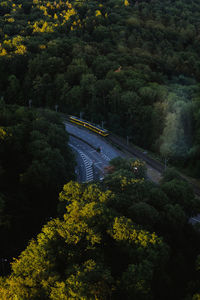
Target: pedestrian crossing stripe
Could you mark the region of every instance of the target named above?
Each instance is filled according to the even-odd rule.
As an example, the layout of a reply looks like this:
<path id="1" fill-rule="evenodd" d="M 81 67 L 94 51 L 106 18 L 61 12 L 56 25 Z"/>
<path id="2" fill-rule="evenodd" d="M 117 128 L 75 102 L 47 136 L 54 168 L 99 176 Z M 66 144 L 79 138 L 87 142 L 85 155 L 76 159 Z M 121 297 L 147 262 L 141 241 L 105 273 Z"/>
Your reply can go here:
<path id="1" fill-rule="evenodd" d="M 93 163 L 91 159 L 80 150 L 76 147 L 69 143 L 69 146 L 73 148 L 79 153 L 83 160 L 85 168 L 86 174 L 86 182 L 94 181 L 93 180 L 94 177 L 92 165 Z"/>

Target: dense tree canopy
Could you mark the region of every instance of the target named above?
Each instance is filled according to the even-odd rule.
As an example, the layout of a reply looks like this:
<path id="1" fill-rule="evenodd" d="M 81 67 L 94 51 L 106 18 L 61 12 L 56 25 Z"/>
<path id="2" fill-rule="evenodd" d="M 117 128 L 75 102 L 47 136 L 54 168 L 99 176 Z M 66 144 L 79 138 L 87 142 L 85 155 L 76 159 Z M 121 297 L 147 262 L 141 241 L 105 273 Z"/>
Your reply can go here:
<path id="1" fill-rule="evenodd" d="M 0 299 L 9 299 L 86 299 L 195 300 L 200 299 L 200 280 L 199 276 L 200 248 L 199 227 L 190 225 L 191 217 L 200 212 L 199 200 L 195 199 L 191 187 L 176 174 L 168 170 L 159 186 L 147 180 L 145 164 L 139 161 L 115 159 L 107 169 L 107 175 L 101 183 L 81 184 L 70 181 L 73 177 L 74 159 L 67 145 L 68 138 L 59 116 L 48 109 L 56 110 L 69 114 L 79 115 L 81 111 L 86 119 L 99 124 L 103 121 L 107 128 L 123 136 L 128 136 L 135 144 L 158 153 L 163 157 L 198 177 L 200 168 L 200 80 L 199 35 L 200 5 L 199 0 L 137 0 L 68 1 L 58 0 L 6 0 L 0 2 L 0 215 L 1 258 Z M 11 275 L 3 277 L 9 271 L 7 267 L 11 257 L 20 255 L 12 264 Z M 62 189 L 58 210 L 57 214 L 58 194 Z"/>
<path id="2" fill-rule="evenodd" d="M 64 127 L 59 117 L 53 112 L 45 110 L 31 110 L 23 107 L 15 106 L 7 106 L 1 100 L 0 121 L 0 220 L 0 226 L 1 246 L 0 253 L 1 257 L 9 257 L 18 254 L 24 247 L 25 243 L 36 233 L 40 230 L 40 226 L 45 223 L 48 217 L 56 215 L 57 197 L 62 188 L 63 184 L 73 178 L 74 159 L 71 152 L 67 146 L 68 137 Z"/>
<path id="3" fill-rule="evenodd" d="M 117 159 L 112 164 L 114 168 L 101 184 L 80 184 L 76 182 L 70 182 L 64 186 L 63 190 L 60 194 L 60 210 L 63 214 L 62 217 L 52 219 L 43 227 L 42 231 L 13 262 L 11 275 L 0 280 L 0 298 L 5 299 L 60 299 L 172 299 L 184 299 L 198 293 L 198 285 L 191 285 L 190 281 L 198 281 L 198 276 L 195 272 L 195 261 L 198 261 L 200 239 L 199 232 L 188 223 L 189 217 L 196 213 L 199 208 L 199 201 L 194 199 L 189 186 L 185 183 L 185 192 L 181 195 L 172 189 L 168 192 L 167 184 L 173 185 L 176 179 L 176 185 L 181 189 L 182 181 L 168 176 L 164 177 L 162 185 L 157 186 L 147 181 L 141 176 L 136 175 L 132 168 L 135 163 L 143 174 L 143 164 L 139 165 L 139 161 Z M 188 212 L 189 202 L 194 208 Z M 114 185 L 118 178 L 118 186 Z M 186 192 L 190 193 L 190 200 Z"/>
<path id="4" fill-rule="evenodd" d="M 194 175 L 199 176 L 199 144 L 199 116 L 200 106 L 198 81 L 200 77 L 199 40 L 199 31 L 200 5 L 198 0 L 188 0 L 127 1 L 119 0 L 98 1 L 94 0 L 86 1 L 39 0 L 21 1 L 6 0 L 0 3 L 0 92 L 6 103 L 17 103 L 21 105 L 28 105 L 30 98 L 33 106 L 54 108 L 56 104 L 60 110 L 69 114 L 79 115 L 80 111 L 85 112 L 84 117 L 89 120 L 100 124 L 103 119 L 108 128 L 122 135 L 130 137 L 134 143 L 160 153 L 165 159 L 169 159 L 180 166 L 186 168 Z"/>

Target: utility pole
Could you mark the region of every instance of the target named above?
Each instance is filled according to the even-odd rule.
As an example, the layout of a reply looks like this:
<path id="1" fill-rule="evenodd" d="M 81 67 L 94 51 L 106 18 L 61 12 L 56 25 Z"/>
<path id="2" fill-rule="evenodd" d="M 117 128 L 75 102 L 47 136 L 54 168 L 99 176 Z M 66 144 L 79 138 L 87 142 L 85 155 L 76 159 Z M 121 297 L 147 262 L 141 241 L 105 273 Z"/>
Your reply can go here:
<path id="1" fill-rule="evenodd" d="M 81 120 L 84 114 L 84 112 L 80 112 L 80 118 Z"/>
<path id="2" fill-rule="evenodd" d="M 2 268 L 2 272 L 4 276 L 5 274 L 5 263 L 7 263 L 7 259 L 1 258 Z"/>
<path id="3" fill-rule="evenodd" d="M 166 171 L 167 166 L 167 162 L 168 160 L 166 156 L 165 155 L 164 162 L 164 167 Z"/>
<path id="4" fill-rule="evenodd" d="M 55 107 L 56 113 L 58 109 L 58 105 L 56 103 Z"/>
<path id="5" fill-rule="evenodd" d="M 129 146 L 129 136 L 127 136 L 127 146 Z"/>
<path id="6" fill-rule="evenodd" d="M 32 104 L 32 100 L 30 98 L 28 102 L 29 108 L 31 108 Z"/>

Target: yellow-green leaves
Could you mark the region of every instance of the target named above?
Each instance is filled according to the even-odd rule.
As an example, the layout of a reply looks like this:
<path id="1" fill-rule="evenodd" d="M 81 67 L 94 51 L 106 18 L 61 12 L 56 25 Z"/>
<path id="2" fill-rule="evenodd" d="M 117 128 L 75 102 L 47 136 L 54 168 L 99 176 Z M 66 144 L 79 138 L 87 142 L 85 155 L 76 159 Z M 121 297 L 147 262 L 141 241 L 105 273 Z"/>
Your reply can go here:
<path id="1" fill-rule="evenodd" d="M 5 278 L 1 277 L 0 278 L 0 295 L 2 300 L 14 300 L 13 295 L 9 289 L 9 285 L 7 283 Z"/>
<path id="2" fill-rule="evenodd" d="M 45 225 L 36 240 L 32 240 L 26 249 L 12 265 L 13 274 L 6 281 L 0 285 L 0 298 L 8 291 L 14 299 L 42 299 L 62 300 L 69 299 L 96 299 L 100 300 L 124 296 L 124 299 L 147 299 L 151 289 L 151 283 L 154 271 L 167 254 L 167 250 L 164 244 L 156 234 L 142 229 L 120 211 L 115 210 L 115 202 L 120 200 L 109 190 L 105 191 L 95 184 L 83 185 L 72 181 L 65 185 L 60 196 L 60 201 L 66 205 L 63 219 L 53 219 Z"/>
<path id="3" fill-rule="evenodd" d="M 129 6 L 129 1 L 128 0 L 124 0 L 124 4 L 125 6 Z"/>
<path id="4" fill-rule="evenodd" d="M 122 177 L 121 175 L 121 188 L 124 189 L 129 185 L 135 184 L 139 184 L 143 183 L 144 179 L 142 179 L 128 178 L 124 176 Z"/>
<path id="5" fill-rule="evenodd" d="M 101 14 L 100 10 L 96 10 L 95 14 L 96 18 L 97 16 L 101 16 Z"/>
<path id="6" fill-rule="evenodd" d="M 65 238 L 67 243 L 77 243 L 83 238 L 81 237 L 86 237 L 86 240 L 93 245 L 101 242 L 101 234 L 97 232 L 98 225 L 105 222 L 105 212 L 106 208 L 103 204 L 107 201 L 112 197 L 112 193 L 109 191 L 103 192 L 95 185 L 91 185 L 83 189 L 83 186 L 77 183 L 71 182 L 65 185 L 62 193 L 60 193 L 60 200 L 66 202 L 66 207 L 67 211 L 64 215 L 65 224 L 63 224 L 61 231 L 59 230 L 60 234 Z"/>
<path id="7" fill-rule="evenodd" d="M 69 201 L 73 196 L 74 198 L 74 199 L 78 200 L 82 194 L 82 186 L 77 182 L 72 182 L 72 181 L 65 185 L 64 184 L 63 190 L 60 194 L 59 196 L 59 200 L 62 201 Z"/>
<path id="8" fill-rule="evenodd" d="M 25 54 L 27 50 L 25 45 L 24 44 L 24 38 L 22 36 L 18 35 L 10 39 L 4 39 L 3 43 L 1 44 L 0 45 L 0 56 L 4 56 L 8 54 L 14 53 L 16 54 L 23 55 Z"/>
<path id="9" fill-rule="evenodd" d="M 5 138 L 7 134 L 4 128 L 2 127 L 0 127 L 0 141 L 5 139 Z"/>
<path id="10" fill-rule="evenodd" d="M 49 22 L 42 20 L 38 21 L 36 21 L 33 26 L 33 32 L 42 32 L 40 33 L 47 32 L 52 32 L 54 31 L 53 24 L 52 22 Z"/>
<path id="11" fill-rule="evenodd" d="M 122 241 L 126 241 L 130 243 L 134 243 L 140 245 L 138 246 L 146 247 L 150 245 L 153 245 L 162 241 L 157 237 L 155 233 L 151 234 L 148 231 L 140 230 L 136 228 L 131 220 L 124 217 L 115 218 L 112 231 L 112 235 L 115 240 Z"/>

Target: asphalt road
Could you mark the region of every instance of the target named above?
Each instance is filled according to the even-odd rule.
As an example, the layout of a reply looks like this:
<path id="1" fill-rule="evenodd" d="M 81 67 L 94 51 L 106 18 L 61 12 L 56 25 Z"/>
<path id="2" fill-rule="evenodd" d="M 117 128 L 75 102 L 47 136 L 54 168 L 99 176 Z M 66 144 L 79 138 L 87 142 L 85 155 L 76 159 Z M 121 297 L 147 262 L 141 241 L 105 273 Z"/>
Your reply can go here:
<path id="1" fill-rule="evenodd" d="M 163 164 L 152 158 L 145 152 L 143 152 L 137 148 L 133 145 L 130 146 L 126 145 L 126 143 L 124 139 L 117 136 L 113 134 L 110 134 L 107 138 L 109 142 L 110 142 L 115 145 L 119 146 L 124 150 L 138 158 L 141 159 L 146 162 L 146 164 L 148 169 L 148 166 L 152 168 L 152 170 L 157 171 L 157 174 L 162 176 L 163 171 L 164 173 L 165 168 L 164 164 Z M 200 189 L 199 187 L 184 176 L 180 174 L 180 178 L 189 182 L 193 189 L 196 196 L 200 197 Z M 155 180 L 151 180 L 155 182 L 157 181 Z M 149 178 L 151 179 L 150 175 Z"/>
<path id="2" fill-rule="evenodd" d="M 109 160 L 107 160 L 99 153 L 93 148 L 89 146 L 89 145 L 78 139 L 73 136 L 70 136 L 69 141 L 69 145 L 75 153 L 77 162 L 76 172 L 77 176 L 77 180 L 80 182 L 89 182 L 95 180 L 99 180 L 103 175 L 104 167 L 108 165 Z"/>
<path id="3" fill-rule="evenodd" d="M 197 215 L 197 216 L 190 218 L 189 222 L 192 223 L 190 224 L 200 223 L 200 214 Z"/>
<path id="4" fill-rule="evenodd" d="M 78 137 L 89 144 L 95 148 L 95 149 L 100 148 L 101 155 L 108 161 L 120 155 L 124 155 L 118 151 L 112 146 L 108 143 L 106 143 L 104 139 L 100 136 L 95 135 L 95 134 L 90 131 L 86 130 L 75 125 L 73 125 L 69 123 L 65 123 L 65 126 L 68 133 Z"/>
<path id="5" fill-rule="evenodd" d="M 124 152 L 119 151 L 108 143 L 100 136 L 98 136 L 89 131 L 76 126 L 69 123 L 65 123 L 66 129 L 70 135 L 70 139 L 69 144 L 75 153 L 77 161 L 77 166 L 76 170 L 77 176 L 77 180 L 80 182 L 87 182 L 95 180 L 100 180 L 104 175 L 104 168 L 108 165 L 110 160 L 118 156 L 124 157 L 128 156 L 123 153 Z M 149 163 L 149 158 L 145 155 L 136 149 L 139 153 L 132 153 L 137 157 L 144 159 L 149 167 L 147 171 L 148 177 L 152 176 L 151 171 L 148 175 L 148 171 L 153 170 L 157 172 L 156 177 L 159 178 L 163 171 L 162 168 L 164 167 L 159 163 L 153 161 Z M 190 219 L 190 223 L 200 223 L 200 214 Z M 134 150 L 125 148 L 131 148 L 124 145 L 122 146 L 130 153 Z M 195 187 L 194 189 L 196 194 L 199 196 L 199 190 L 196 191 Z M 121 145 L 120 142 L 117 139 L 117 144 Z M 96 151 L 99 147 L 100 152 Z M 155 162 L 158 165 L 154 166 Z M 156 182 L 158 180 L 152 180 Z M 112 142 L 114 141 L 109 138 Z M 143 155 L 145 157 L 140 157 Z M 155 174 L 152 175 L 155 177 Z"/>
<path id="6" fill-rule="evenodd" d="M 76 171 L 77 177 L 78 182 L 88 182 L 92 181 L 101 180 L 104 176 L 104 168 L 109 165 L 109 161 L 114 158 L 120 156 L 125 156 L 124 154 L 118 151 L 112 146 L 108 144 L 99 136 L 99 137 L 92 133 L 86 130 L 70 124 L 65 123 L 66 129 L 70 136 L 69 141 L 69 145 L 72 149 L 75 154 L 77 163 Z"/>

